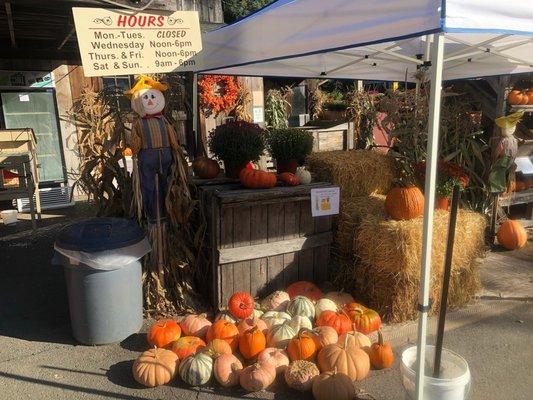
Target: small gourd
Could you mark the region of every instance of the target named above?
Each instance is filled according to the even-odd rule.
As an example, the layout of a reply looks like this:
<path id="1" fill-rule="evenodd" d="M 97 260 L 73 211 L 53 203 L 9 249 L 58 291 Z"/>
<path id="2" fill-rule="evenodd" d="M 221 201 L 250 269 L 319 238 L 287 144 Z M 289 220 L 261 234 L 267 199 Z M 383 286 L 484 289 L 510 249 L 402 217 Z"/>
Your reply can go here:
<path id="1" fill-rule="evenodd" d="M 297 172 L 296 170 L 296 175 L 300 182 L 305 185 L 311 183 L 312 179 L 311 174 L 305 167 L 298 167 Z"/>
<path id="2" fill-rule="evenodd" d="M 311 390 L 312 386 L 313 379 L 319 375 L 320 373 L 317 367 L 314 363 L 308 361 L 302 360 L 296 360 L 298 361 L 293 361 L 285 371 L 284 373 L 284 377 L 287 384 L 291 388 L 302 392 L 306 391 Z"/>

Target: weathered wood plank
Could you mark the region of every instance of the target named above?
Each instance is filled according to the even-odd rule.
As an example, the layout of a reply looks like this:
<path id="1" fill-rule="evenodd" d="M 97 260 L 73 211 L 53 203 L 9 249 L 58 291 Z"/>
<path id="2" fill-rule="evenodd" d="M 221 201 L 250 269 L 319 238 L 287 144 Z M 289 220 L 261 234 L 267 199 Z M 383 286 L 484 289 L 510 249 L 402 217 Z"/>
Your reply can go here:
<path id="1" fill-rule="evenodd" d="M 233 222 L 234 216 L 233 209 L 223 209 L 220 210 L 220 233 L 218 243 L 218 249 L 233 248 L 234 228 Z M 220 289 L 218 301 L 218 306 L 223 307 L 227 302 L 231 293 L 233 293 L 234 284 L 233 275 L 233 265 L 229 265 L 221 266 L 219 262 L 217 267 L 219 270 Z M 218 261 L 218 257 L 214 259 Z"/>
<path id="2" fill-rule="evenodd" d="M 298 280 L 313 280 L 314 258 L 314 249 L 303 249 L 298 256 Z M 299 225 L 300 231 L 300 237 L 305 236 L 311 236 L 314 231 L 314 219 L 311 214 L 311 208 L 309 200 L 304 202 L 299 202 L 300 214 L 300 221 Z"/>
<path id="3" fill-rule="evenodd" d="M 284 203 L 268 204 L 267 229 L 267 245 L 271 245 L 273 250 L 278 247 L 279 241 L 283 239 L 284 229 L 283 217 L 284 217 Z M 268 253 L 258 257 L 268 257 L 267 286 L 269 292 L 279 288 L 283 287 L 283 255 L 273 255 Z M 283 254 L 276 251 L 275 254 Z M 260 253 L 254 252 L 256 256 Z M 260 247 L 265 245 L 256 245 Z"/>
<path id="4" fill-rule="evenodd" d="M 251 219 L 250 244 L 253 245 L 267 243 L 268 231 L 268 205 L 263 205 L 261 206 L 255 206 L 251 208 Z M 250 291 L 253 297 L 260 295 L 266 285 L 267 279 L 267 274 L 268 260 L 265 258 L 250 260 Z"/>
<path id="5" fill-rule="evenodd" d="M 324 245 L 313 249 L 314 253 L 314 257 L 313 280 L 318 283 L 322 283 L 328 280 L 329 276 L 329 269 L 330 249 L 330 245 Z"/>
<path id="6" fill-rule="evenodd" d="M 219 264 L 225 264 L 266 257 L 272 257 L 325 245 L 331 243 L 332 239 L 332 232 L 323 232 L 309 237 L 304 237 L 284 240 L 279 242 L 275 242 L 242 247 L 219 249 Z"/>
<path id="7" fill-rule="evenodd" d="M 300 215 L 298 203 L 292 201 L 285 203 L 284 209 L 284 233 L 283 235 L 284 241 L 282 245 L 286 244 L 292 239 L 299 238 L 299 219 Z M 294 282 L 298 279 L 298 255 L 295 253 L 286 253 L 283 257 L 284 285 Z M 284 246 L 278 246 L 279 250 Z"/>
<path id="8" fill-rule="evenodd" d="M 249 206 L 247 207 L 241 207 L 234 209 L 234 249 L 248 249 L 250 245 L 250 241 L 251 211 Z M 250 292 L 250 263 L 249 259 L 244 261 L 236 262 L 233 265 L 233 292 L 238 291 Z M 221 269 L 226 266 L 221 265 Z"/>
<path id="9" fill-rule="evenodd" d="M 231 208 L 222 208 L 220 214 L 220 230 L 218 247 L 220 249 L 233 247 L 234 229 L 234 222 L 233 224 L 234 216 L 234 210 Z"/>
<path id="10" fill-rule="evenodd" d="M 318 182 L 314 183 L 311 183 L 307 185 L 291 186 L 279 186 L 269 189 L 258 190 L 241 188 L 243 187 L 238 185 L 217 193 L 217 197 L 220 199 L 221 203 L 243 202 L 247 201 L 264 200 L 275 198 L 289 197 L 291 198 L 304 195 L 309 195 L 312 188 L 328 187 L 333 186 L 329 183 Z"/>

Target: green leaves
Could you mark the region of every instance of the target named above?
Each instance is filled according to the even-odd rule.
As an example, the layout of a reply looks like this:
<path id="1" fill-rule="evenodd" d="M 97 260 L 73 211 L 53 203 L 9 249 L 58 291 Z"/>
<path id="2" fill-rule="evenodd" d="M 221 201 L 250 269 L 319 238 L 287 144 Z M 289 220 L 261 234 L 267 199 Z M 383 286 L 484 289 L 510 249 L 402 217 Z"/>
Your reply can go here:
<path id="1" fill-rule="evenodd" d="M 208 140 L 209 149 L 217 158 L 235 164 L 242 164 L 251 161 L 257 161 L 263 152 L 265 147 L 264 139 L 265 131 L 256 124 L 250 123 L 243 121 L 231 121 L 215 128 L 211 133 Z"/>
<path id="2" fill-rule="evenodd" d="M 302 160 L 312 151 L 314 139 L 312 133 L 301 129 L 289 128 L 284 129 L 277 129 L 270 131 L 267 135 L 267 149 L 273 158 L 279 161 Z"/>

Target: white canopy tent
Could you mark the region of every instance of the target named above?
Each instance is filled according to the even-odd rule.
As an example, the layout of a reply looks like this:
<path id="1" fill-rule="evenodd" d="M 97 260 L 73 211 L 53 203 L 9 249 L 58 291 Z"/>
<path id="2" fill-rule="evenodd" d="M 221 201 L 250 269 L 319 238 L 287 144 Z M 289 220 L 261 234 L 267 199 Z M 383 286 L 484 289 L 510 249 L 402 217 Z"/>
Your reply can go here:
<path id="1" fill-rule="evenodd" d="M 430 66 L 431 91 L 430 91 L 428 156 L 426 173 L 422 263 L 419 302 L 420 313 L 418 335 L 416 393 L 419 400 L 423 398 L 425 352 L 433 222 L 442 80 L 533 72 L 533 1 L 529 0 L 279 0 L 242 20 L 204 35 L 204 50 L 196 57 L 196 72 L 252 76 L 316 77 L 400 81 L 415 81 L 414 74 L 420 65 Z"/>

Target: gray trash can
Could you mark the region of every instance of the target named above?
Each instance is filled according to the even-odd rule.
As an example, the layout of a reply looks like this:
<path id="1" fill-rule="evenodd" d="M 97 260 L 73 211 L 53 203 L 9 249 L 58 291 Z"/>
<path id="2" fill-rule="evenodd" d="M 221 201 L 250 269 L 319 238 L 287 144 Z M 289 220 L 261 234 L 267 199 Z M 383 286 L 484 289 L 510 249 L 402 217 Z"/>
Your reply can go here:
<path id="1" fill-rule="evenodd" d="M 92 218 L 69 226 L 62 230 L 55 243 L 54 264 L 64 266 L 73 336 L 81 343 L 91 345 L 98 345 L 118 342 L 139 331 L 143 322 L 142 276 L 140 258 L 150 251 L 150 245 L 138 225 L 130 220 L 114 218 Z"/>

